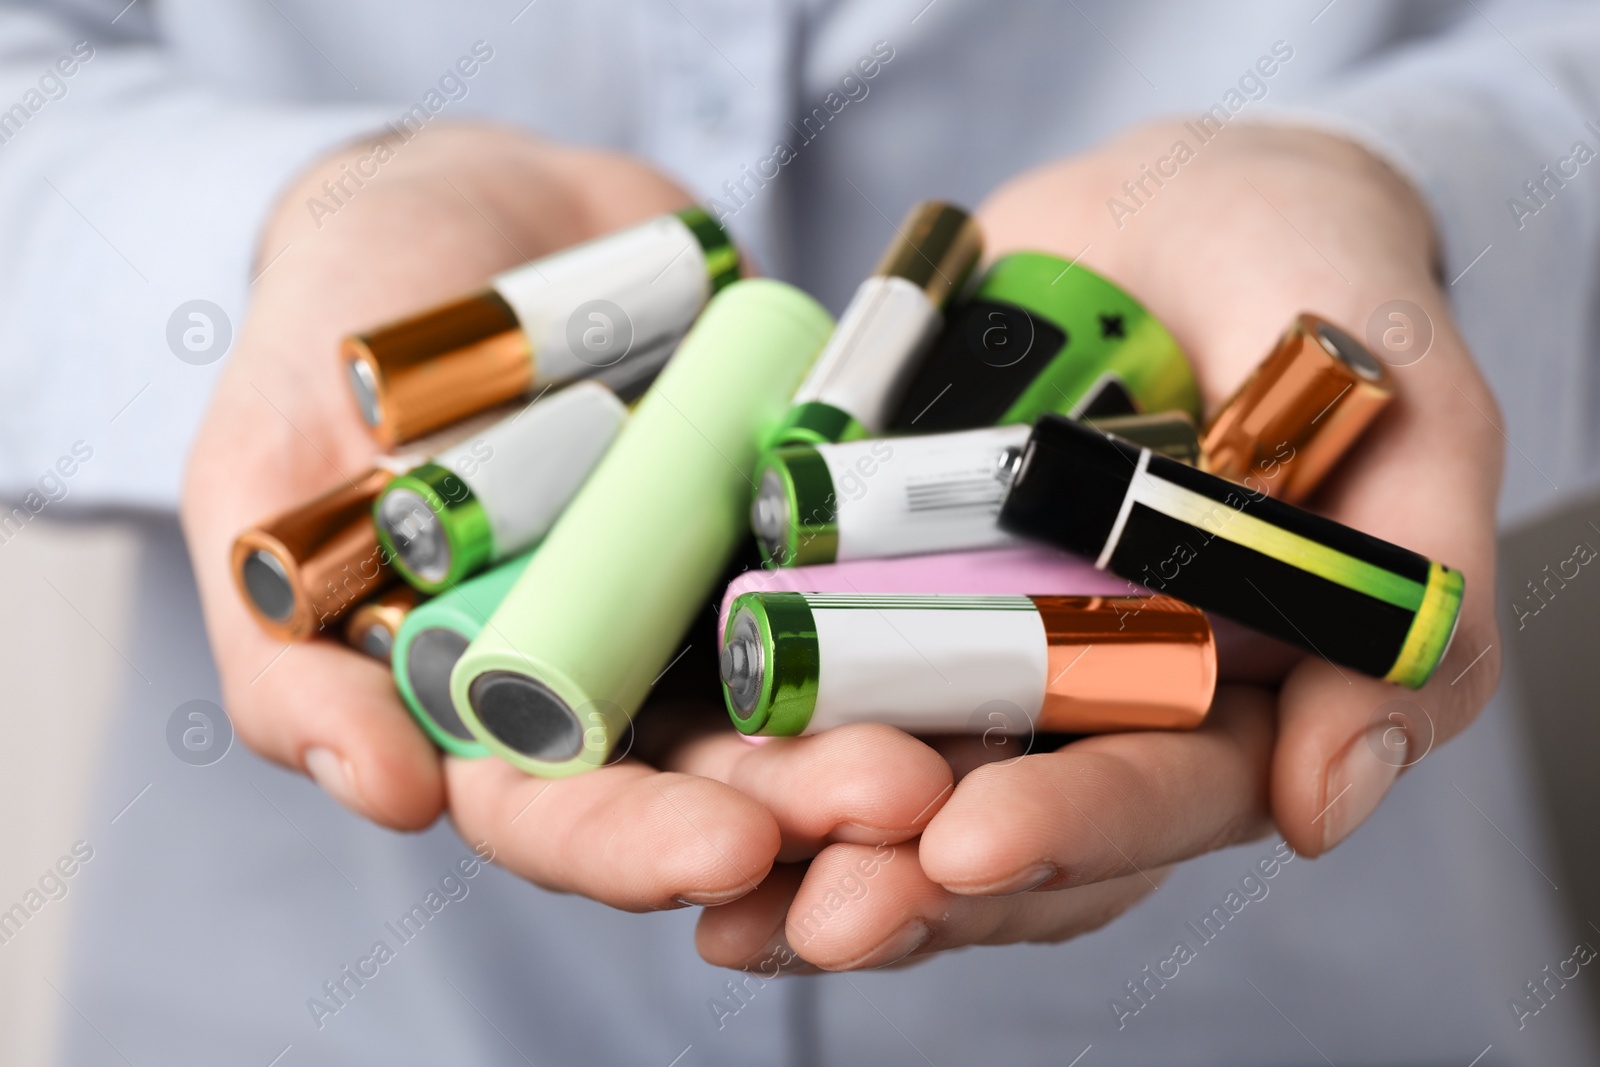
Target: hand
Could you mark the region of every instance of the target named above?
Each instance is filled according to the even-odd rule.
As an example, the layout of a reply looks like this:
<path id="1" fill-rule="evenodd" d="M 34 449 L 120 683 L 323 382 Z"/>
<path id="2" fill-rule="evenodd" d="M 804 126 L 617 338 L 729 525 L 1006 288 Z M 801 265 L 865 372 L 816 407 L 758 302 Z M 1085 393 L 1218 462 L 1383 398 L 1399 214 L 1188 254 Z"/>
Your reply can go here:
<path id="1" fill-rule="evenodd" d="M 313 218 L 305 202 L 372 147 L 362 145 L 324 159 L 289 191 L 261 238 L 259 277 L 246 321 L 190 456 L 181 512 L 227 706 L 242 741 L 269 759 L 306 772 L 345 807 L 386 826 L 413 830 L 430 824 L 447 805 L 464 837 L 488 845 L 502 864 L 542 885 L 637 911 L 722 901 L 751 891 L 786 847 L 809 853 L 826 841 L 907 839 L 919 832 L 950 784 L 948 767 L 933 752 L 869 780 L 848 759 L 820 768 L 850 735 L 802 748 L 783 762 L 793 801 L 806 809 L 805 841 L 795 846 L 760 802 L 718 780 L 734 777 L 742 759 L 763 754 L 730 730 L 721 703 L 665 702 L 642 719 L 636 754 L 603 769 L 556 783 L 528 777 L 496 760 L 443 760 L 400 703 L 386 668 L 330 639 L 286 646 L 268 637 L 245 611 L 228 572 L 230 542 L 246 526 L 360 474 L 377 452 L 350 399 L 336 354 L 339 337 L 469 291 L 501 269 L 681 206 L 690 198 L 648 167 L 610 154 L 555 146 L 502 130 L 441 126 L 394 150 L 393 158 L 332 217 Z M 867 813 L 869 832 L 831 824 L 829 812 Z"/>
<path id="2" fill-rule="evenodd" d="M 871 967 L 966 944 L 1060 940 L 1102 925 L 1152 890 L 1164 866 L 1277 829 L 1298 852 L 1314 857 L 1343 841 L 1376 808 L 1400 770 L 1467 726 L 1497 686 L 1501 654 L 1490 602 L 1494 582 L 1495 510 L 1503 453 L 1495 403 L 1465 348 L 1434 273 L 1434 242 L 1427 212 L 1412 189 L 1366 151 L 1332 136 L 1304 130 L 1236 125 L 1220 134 L 1118 226 L 1106 201 L 1127 198 L 1121 187 L 1191 134 L 1178 125 L 1143 128 L 1086 155 L 1033 170 L 998 190 L 980 211 L 991 256 L 1028 248 L 1076 260 L 1125 286 L 1171 329 L 1194 363 L 1208 413 L 1230 395 L 1297 312 L 1313 309 L 1361 338 L 1376 307 L 1395 298 L 1413 301 L 1432 320 L 1433 347 L 1420 362 L 1394 369 L 1399 397 L 1313 501 L 1313 510 L 1463 570 L 1467 591 L 1455 643 L 1428 686 L 1414 694 L 1308 656 L 1296 659 L 1276 687 L 1222 685 L 1207 723 L 1198 731 L 1095 736 L 1050 752 L 981 765 L 964 776 L 915 843 L 875 849 L 870 844 L 827 843 L 807 867 L 783 866 L 755 893 L 701 917 L 700 950 L 712 962 L 767 971 L 810 964 L 830 969 Z M 1432 727 L 1404 736 L 1378 709 L 1401 698 L 1425 708 Z M 911 760 L 926 745 L 902 734 L 878 750 L 884 765 Z M 959 767 L 984 758 L 970 743 L 943 746 Z M 1223 664 L 1225 677 L 1246 677 L 1235 664 Z M 768 800 L 782 827 L 789 816 Z"/>

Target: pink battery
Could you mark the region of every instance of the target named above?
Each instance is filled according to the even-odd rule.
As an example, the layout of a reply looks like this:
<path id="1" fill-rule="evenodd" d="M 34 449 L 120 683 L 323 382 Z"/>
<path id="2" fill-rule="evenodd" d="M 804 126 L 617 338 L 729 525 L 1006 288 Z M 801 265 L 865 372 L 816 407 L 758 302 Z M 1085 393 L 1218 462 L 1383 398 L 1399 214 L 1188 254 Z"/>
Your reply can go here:
<path id="1" fill-rule="evenodd" d="M 1013 547 L 931 555 L 852 560 L 827 564 L 746 571 L 728 585 L 721 603 L 717 627 L 719 649 L 726 630 L 730 605 L 739 595 L 749 592 L 790 592 L 1050 596 L 1067 595 L 1147 595 L 1149 590 L 1095 567 L 1085 559 L 1045 545 L 1026 544 Z M 1219 666 L 1224 678 L 1241 681 L 1275 681 L 1298 654 L 1294 649 L 1209 615 L 1217 643 Z"/>

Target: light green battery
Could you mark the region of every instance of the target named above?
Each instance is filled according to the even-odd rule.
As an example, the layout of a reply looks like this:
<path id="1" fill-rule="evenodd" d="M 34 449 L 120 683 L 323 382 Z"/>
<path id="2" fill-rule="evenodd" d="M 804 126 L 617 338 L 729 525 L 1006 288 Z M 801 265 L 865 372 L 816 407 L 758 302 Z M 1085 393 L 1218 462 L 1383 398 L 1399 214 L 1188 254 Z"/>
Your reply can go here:
<path id="1" fill-rule="evenodd" d="M 442 750 L 457 756 L 477 759 L 488 755 L 488 749 L 466 729 L 451 700 L 449 687 L 451 670 L 523 572 L 531 556 L 530 551 L 460 584 L 411 611 L 396 635 L 391 663 L 397 688 L 408 709 L 427 734 Z"/>
<path id="2" fill-rule="evenodd" d="M 820 305 L 796 288 L 773 280 L 737 281 L 712 300 L 580 492 L 562 514 L 513 588 L 454 668 L 450 692 L 461 721 L 490 751 L 530 774 L 565 776 L 603 765 L 672 655 L 746 529 L 753 472 L 759 455 L 783 418 L 793 394 L 831 332 L 833 321 Z"/>

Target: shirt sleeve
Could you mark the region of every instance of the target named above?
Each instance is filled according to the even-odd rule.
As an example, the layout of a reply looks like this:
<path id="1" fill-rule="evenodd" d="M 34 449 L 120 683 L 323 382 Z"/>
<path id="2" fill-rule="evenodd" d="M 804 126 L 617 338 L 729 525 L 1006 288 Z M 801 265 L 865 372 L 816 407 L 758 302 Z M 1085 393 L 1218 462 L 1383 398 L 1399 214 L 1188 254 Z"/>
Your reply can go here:
<path id="1" fill-rule="evenodd" d="M 176 507 L 183 460 L 247 301 L 258 231 L 287 184 L 318 157 L 385 124 L 400 108 L 275 104 L 242 100 L 184 78 L 153 39 L 84 34 L 69 18 L 0 6 L 0 399 L 0 499 L 36 514 L 46 507 L 113 506 L 166 509 Z"/>
<path id="2" fill-rule="evenodd" d="M 1536 17 L 1518 3 L 1482 3 L 1470 6 L 1456 31 L 1408 46 L 1269 113 L 1271 120 L 1292 119 L 1326 127 L 1368 147 L 1411 180 L 1431 207 L 1442 246 L 1442 277 L 1458 320 L 1503 409 L 1503 421 L 1494 419 L 1509 444 L 1502 516 L 1513 521 L 1600 483 L 1600 360 L 1596 353 L 1596 254 L 1600 247 L 1600 63 L 1600 14 L 1590 5 L 1539 5 Z"/>

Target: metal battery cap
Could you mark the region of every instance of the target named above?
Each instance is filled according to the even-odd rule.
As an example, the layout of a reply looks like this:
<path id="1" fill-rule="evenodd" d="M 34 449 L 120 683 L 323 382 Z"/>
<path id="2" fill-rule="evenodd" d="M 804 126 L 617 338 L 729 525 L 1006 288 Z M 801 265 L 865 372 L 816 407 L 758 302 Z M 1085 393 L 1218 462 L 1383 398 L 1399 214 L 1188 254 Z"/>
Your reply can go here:
<path id="1" fill-rule="evenodd" d="M 424 592 L 437 593 L 483 569 L 493 558 L 493 535 L 481 501 L 461 477 L 437 464 L 427 463 L 393 479 L 374 507 L 374 520 L 380 541 L 391 554 L 395 565 L 408 582 Z"/>
<path id="2" fill-rule="evenodd" d="M 768 736 L 794 736 L 805 732 L 815 709 L 820 673 L 819 647 L 813 615 L 804 595 L 796 593 L 747 593 L 737 598 L 731 607 L 720 664 L 725 698 L 734 727 L 746 734 Z"/>
<path id="3" fill-rule="evenodd" d="M 833 481 L 822 455 L 811 445 L 792 445 L 769 452 L 758 468 L 756 492 L 751 507 L 751 523 L 765 560 L 777 566 L 796 566 L 832 562 L 836 557 L 838 542 Z"/>

